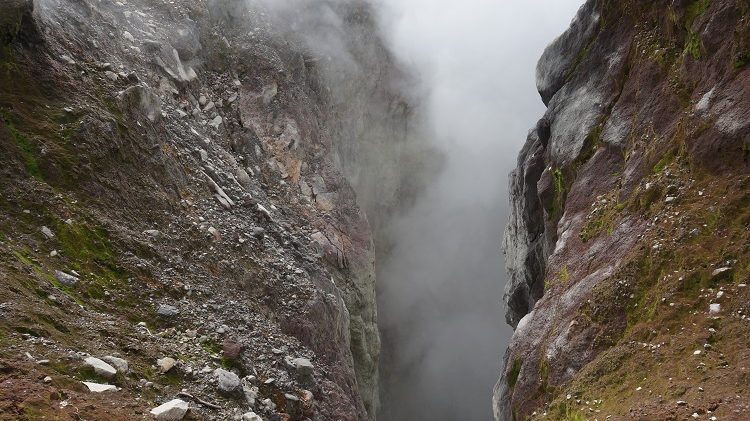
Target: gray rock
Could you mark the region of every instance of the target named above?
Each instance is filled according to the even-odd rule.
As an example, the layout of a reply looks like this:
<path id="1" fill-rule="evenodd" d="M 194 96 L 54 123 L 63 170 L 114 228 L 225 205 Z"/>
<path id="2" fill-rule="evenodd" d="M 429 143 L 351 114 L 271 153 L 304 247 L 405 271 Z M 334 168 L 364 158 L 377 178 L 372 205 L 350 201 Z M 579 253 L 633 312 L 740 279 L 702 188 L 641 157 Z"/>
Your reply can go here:
<path id="1" fill-rule="evenodd" d="M 215 129 L 219 129 L 217 128 L 222 124 L 223 120 L 221 116 L 217 116 L 207 124 L 209 124 L 211 126 Z"/>
<path id="2" fill-rule="evenodd" d="M 226 370 L 219 368 L 214 371 L 214 375 L 217 381 L 217 385 L 219 390 L 224 393 L 233 393 L 239 390 L 241 386 L 241 381 L 239 377 L 235 374 Z"/>
<path id="3" fill-rule="evenodd" d="M 124 359 L 118 357 L 110 356 L 106 356 L 101 359 L 114 367 L 120 373 L 129 373 L 129 366 L 128 362 Z"/>
<path id="4" fill-rule="evenodd" d="M 162 234 L 161 231 L 153 229 L 151 229 L 143 231 L 144 234 L 157 238 L 161 237 Z"/>
<path id="5" fill-rule="evenodd" d="M 70 274 L 57 270 L 55 272 L 55 278 L 63 285 L 67 287 L 71 287 L 75 286 L 78 282 L 79 278 Z"/>
<path id="6" fill-rule="evenodd" d="M 114 367 L 100 359 L 93 357 L 87 357 L 84 361 L 85 364 L 93 369 L 95 373 L 106 378 L 114 377 L 117 373 L 117 371 Z"/>
<path id="7" fill-rule="evenodd" d="M 297 374 L 303 377 L 311 377 L 314 372 L 314 367 L 312 363 L 308 359 L 304 358 L 297 358 L 292 360 L 295 368 L 296 368 Z"/>
<path id="8" fill-rule="evenodd" d="M 189 408 L 189 404 L 181 399 L 174 399 L 151 410 L 150 413 L 155 416 L 156 420 L 161 421 L 179 421 L 184 418 Z"/>
<path id="9" fill-rule="evenodd" d="M 157 312 L 158 315 L 164 317 L 173 317 L 178 315 L 180 310 L 176 307 L 171 305 L 163 304 L 158 307 Z"/>

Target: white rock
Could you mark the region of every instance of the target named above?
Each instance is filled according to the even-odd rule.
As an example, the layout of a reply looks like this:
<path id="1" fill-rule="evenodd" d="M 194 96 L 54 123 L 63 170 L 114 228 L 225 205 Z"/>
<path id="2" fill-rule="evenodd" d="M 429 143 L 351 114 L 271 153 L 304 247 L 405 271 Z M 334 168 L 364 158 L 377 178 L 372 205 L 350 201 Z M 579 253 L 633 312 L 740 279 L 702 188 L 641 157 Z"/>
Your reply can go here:
<path id="1" fill-rule="evenodd" d="M 720 313 L 721 309 L 721 305 L 717 303 L 711 303 L 709 307 L 709 313 L 712 314 L 716 314 Z"/>
<path id="2" fill-rule="evenodd" d="M 98 393 L 109 391 L 113 391 L 117 390 L 117 387 L 113 385 L 88 382 L 82 382 L 91 392 Z"/>
<path id="3" fill-rule="evenodd" d="M 135 39 L 133 35 L 127 31 L 126 30 L 123 34 L 123 38 L 132 43 L 136 40 Z"/>
<path id="4" fill-rule="evenodd" d="M 158 366 L 161 373 L 166 373 L 174 367 L 176 363 L 175 359 L 170 357 L 166 357 L 157 360 L 157 366 Z"/>
<path id="5" fill-rule="evenodd" d="M 51 229 L 45 226 L 44 225 L 41 229 L 41 231 L 46 238 L 51 239 L 55 237 L 55 235 L 51 230 Z"/>
<path id="6" fill-rule="evenodd" d="M 698 350 L 694 351 L 693 355 L 700 355 L 702 351 L 701 350 Z"/>
<path id="7" fill-rule="evenodd" d="M 248 412 L 244 414 L 243 413 L 241 420 L 244 421 L 263 421 L 262 418 L 255 413 L 253 412 Z"/>
<path id="8" fill-rule="evenodd" d="M 731 270 L 731 268 L 729 267 L 721 267 L 723 268 L 719 268 L 713 271 L 711 276 L 714 277 L 716 277 L 722 274 Z"/>
<path id="9" fill-rule="evenodd" d="M 94 369 L 95 373 L 104 377 L 110 378 L 116 375 L 117 371 L 114 367 L 100 359 L 93 357 L 87 357 L 84 361 L 85 364 Z"/>
<path id="10" fill-rule="evenodd" d="M 151 410 L 150 413 L 153 414 L 158 421 L 179 421 L 183 419 L 189 408 L 189 404 L 181 399 L 174 399 Z"/>

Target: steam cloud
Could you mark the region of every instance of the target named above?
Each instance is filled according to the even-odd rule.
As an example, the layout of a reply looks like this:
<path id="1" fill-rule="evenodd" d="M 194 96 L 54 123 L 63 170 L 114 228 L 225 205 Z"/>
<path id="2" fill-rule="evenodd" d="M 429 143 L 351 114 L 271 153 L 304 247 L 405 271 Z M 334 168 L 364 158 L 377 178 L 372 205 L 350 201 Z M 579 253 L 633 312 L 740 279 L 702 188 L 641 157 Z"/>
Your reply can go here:
<path id="1" fill-rule="evenodd" d="M 527 131 L 544 110 L 534 84 L 536 62 L 544 47 L 566 28 L 582 0 L 465 0 L 385 0 L 383 20 L 395 56 L 418 70 L 429 93 L 427 108 L 429 131 L 437 135 L 430 141 L 446 155 L 444 171 L 434 179 L 409 213 L 391 222 L 388 235 L 394 245 L 390 256 L 379 264 L 379 317 L 386 350 L 381 364 L 383 420 L 491 420 L 491 391 L 498 374 L 501 358 L 511 331 L 504 323 L 501 300 L 505 277 L 500 245 L 507 213 L 507 174 L 512 168 Z"/>

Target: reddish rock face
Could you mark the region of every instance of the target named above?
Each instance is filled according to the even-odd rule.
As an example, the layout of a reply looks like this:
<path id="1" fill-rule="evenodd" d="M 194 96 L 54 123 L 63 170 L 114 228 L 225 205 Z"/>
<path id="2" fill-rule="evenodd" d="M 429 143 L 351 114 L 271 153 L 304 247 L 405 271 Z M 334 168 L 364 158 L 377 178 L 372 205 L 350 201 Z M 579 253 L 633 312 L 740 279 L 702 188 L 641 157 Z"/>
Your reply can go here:
<path id="1" fill-rule="evenodd" d="M 241 355 L 243 346 L 239 343 L 231 340 L 225 340 L 223 344 L 222 350 L 224 358 L 234 361 L 239 359 Z"/>
<path id="2" fill-rule="evenodd" d="M 743 395 L 724 375 L 708 367 L 697 384 L 696 375 L 673 375 L 683 358 L 691 357 L 695 340 L 700 347 L 715 339 L 709 305 L 720 290 L 732 291 L 731 305 L 738 313 L 722 322 L 727 331 L 748 332 L 740 314 L 748 293 L 739 287 L 745 274 L 718 281 L 709 275 L 715 269 L 750 258 L 740 243 L 746 241 L 745 197 L 750 161 L 750 8 L 745 1 L 627 1 L 591 0 L 583 6 L 570 29 L 548 47 L 538 65 L 538 87 L 548 110 L 528 138 L 511 178 L 512 216 L 505 239 L 511 280 L 506 291 L 507 321 L 517 328 L 504 358 L 505 367 L 493 395 L 497 420 L 534 418 L 545 412 L 556 420 L 592 414 L 653 418 L 670 411 L 680 418 L 709 405 L 708 398 L 689 390 L 714 387 L 721 396 Z M 725 337 L 719 359 L 731 359 L 740 364 L 749 364 L 747 350 L 734 337 Z M 671 392 L 685 382 L 693 407 L 674 410 Z M 747 402 L 734 400 L 720 411 L 730 414 Z M 650 394 L 634 394 L 637 388 L 654 392 Z"/>

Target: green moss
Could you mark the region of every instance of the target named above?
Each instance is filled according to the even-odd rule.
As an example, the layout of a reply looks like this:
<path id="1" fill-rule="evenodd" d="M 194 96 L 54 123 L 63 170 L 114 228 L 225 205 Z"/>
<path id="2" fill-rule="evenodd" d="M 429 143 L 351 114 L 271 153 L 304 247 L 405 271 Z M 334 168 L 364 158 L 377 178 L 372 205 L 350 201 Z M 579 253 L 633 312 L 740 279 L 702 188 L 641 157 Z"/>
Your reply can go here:
<path id="1" fill-rule="evenodd" d="M 561 216 L 563 211 L 566 195 L 565 181 L 561 168 L 552 169 L 554 196 L 550 209 L 548 209 L 548 215 L 550 219 L 555 220 Z"/>
<path id="2" fill-rule="evenodd" d="M 684 18 L 684 26 L 686 30 L 691 31 L 694 23 L 697 18 L 701 16 L 707 11 L 711 4 L 711 0 L 694 0 L 687 8 Z"/>
<path id="3" fill-rule="evenodd" d="M 567 266 L 563 266 L 558 276 L 560 280 L 560 281 L 565 283 L 569 281 L 571 277 Z"/>
<path id="4" fill-rule="evenodd" d="M 511 369 L 507 376 L 507 383 L 509 388 L 512 389 L 514 388 L 517 382 L 522 366 L 523 360 L 516 358 L 513 362 Z"/>
<path id="5" fill-rule="evenodd" d="M 0 113 L 0 114 L 8 130 L 14 139 L 19 152 L 24 162 L 25 167 L 28 173 L 33 177 L 39 179 L 43 179 L 41 171 L 35 157 L 36 153 L 32 144 L 26 135 L 18 131 L 13 123 L 6 113 Z"/>
<path id="6" fill-rule="evenodd" d="M 739 52 L 735 57 L 733 64 L 733 66 L 735 70 L 739 70 L 746 66 L 750 61 L 750 52 Z"/>
<path id="7" fill-rule="evenodd" d="M 700 60 L 701 58 L 702 43 L 699 34 L 690 32 L 692 33 L 689 33 L 686 41 L 684 50 L 684 54 L 688 54 L 692 56 L 696 60 Z"/>
<path id="8" fill-rule="evenodd" d="M 688 33 L 684 49 L 684 54 L 689 54 L 696 60 L 700 60 L 701 56 L 702 44 L 698 31 L 694 33 L 692 29 L 696 19 L 704 14 L 711 5 L 711 0 L 696 0 L 688 6 L 684 18 L 684 26 Z"/>
<path id="9" fill-rule="evenodd" d="M 552 419 L 563 421 L 586 421 L 587 419 L 581 412 L 570 406 L 569 406 L 567 402 L 562 403 L 558 404 L 551 408 L 548 415 L 550 415 Z"/>

